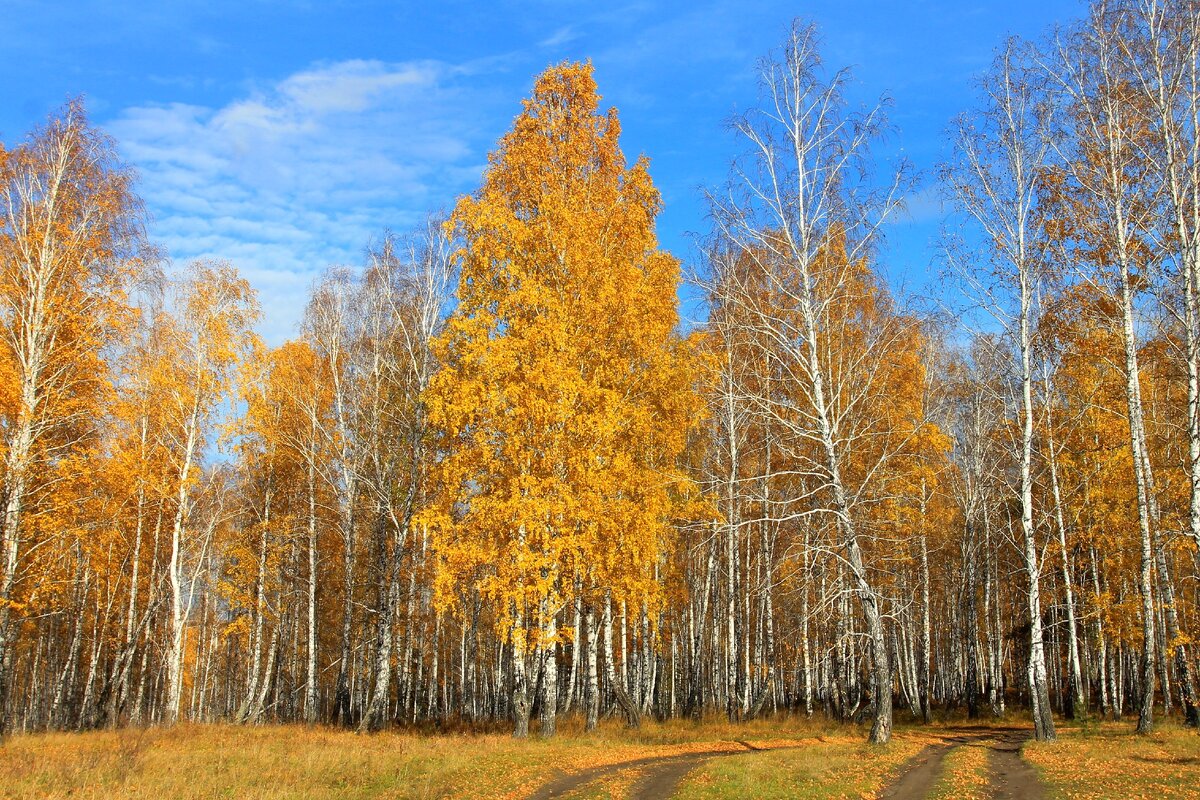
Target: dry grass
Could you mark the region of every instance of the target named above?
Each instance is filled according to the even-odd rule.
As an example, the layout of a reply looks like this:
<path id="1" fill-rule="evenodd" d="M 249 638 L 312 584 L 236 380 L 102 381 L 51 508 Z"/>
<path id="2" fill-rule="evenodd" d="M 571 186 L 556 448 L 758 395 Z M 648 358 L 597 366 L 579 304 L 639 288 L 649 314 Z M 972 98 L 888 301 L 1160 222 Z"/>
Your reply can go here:
<path id="1" fill-rule="evenodd" d="M 751 754 L 729 759 L 714 759 L 690 774 L 680 787 L 677 796 L 683 800 L 712 800 L 718 798 L 786 798 L 831 800 L 873 798 L 895 777 L 906 762 L 938 738 L 914 731 L 898 732 L 885 747 L 865 743 L 865 731 L 848 734 L 844 730 L 839 734 L 823 736 L 801 748 Z"/>
<path id="2" fill-rule="evenodd" d="M 930 800 L 985 800 L 989 797 L 988 746 L 992 743 L 986 740 L 962 744 L 951 750 L 944 759 L 940 776 L 930 794 Z"/>
<path id="3" fill-rule="evenodd" d="M 1133 723 L 1106 723 L 1094 728 L 1059 730 L 1059 741 L 1052 743 L 1029 742 L 1024 749 L 1025 758 L 1037 767 L 1051 797 L 1133 800 L 1144 798 L 1155 800 L 1169 800 L 1200 797 L 1200 738 L 1195 730 L 1164 724 L 1149 737 L 1135 735 Z"/>
<path id="4" fill-rule="evenodd" d="M 369 736 L 323 727 L 198 725 L 71 734 L 18 735 L 0 745 L 0 798 L 125 798 L 157 800 L 180 798 L 522 798 L 556 775 L 634 759 L 720 749 L 744 753 L 743 741 L 758 746 L 802 745 L 798 747 L 709 760 L 686 778 L 679 790 L 682 798 L 851 798 L 872 797 L 896 775 L 904 763 L 944 731 L 903 728 L 885 748 L 865 744 L 866 729 L 780 717 L 736 726 L 717 721 L 698 725 L 686 721 L 648 722 L 635 732 L 609 720 L 594 734 L 584 734 L 579 719 L 563 719 L 557 739 L 516 741 L 504 733 L 444 733 L 392 732 Z M 1149 738 L 1135 736 L 1131 724 L 1107 724 L 1089 729 L 1066 729 L 1054 744 L 1028 743 L 1024 756 L 1037 767 L 1053 798 L 1192 798 L 1200 796 L 1200 739 L 1194 731 L 1166 726 Z M 975 742 L 950 752 L 934 797 L 980 797 L 986 782 L 986 749 Z M 639 775 L 615 773 L 581 791 L 579 797 L 622 797 Z"/>
<path id="5" fill-rule="evenodd" d="M 690 722 L 647 723 L 633 732 L 610 720 L 595 733 L 585 735 L 578 719 L 560 722 L 560 736 L 550 741 L 517 741 L 502 733 L 424 735 L 399 731 L 366 736 L 324 727 L 196 725 L 77 734 L 15 735 L 0 748 L 0 797 L 9 798 L 221 798 L 397 798 L 522 797 L 559 771 L 567 772 L 631 759 L 720 748 L 723 741 L 731 750 L 744 750 L 735 740 L 777 744 L 794 739 L 819 736 L 829 730 L 823 726 L 781 719 L 734 726 L 722 723 L 697 725 Z"/>
<path id="6" fill-rule="evenodd" d="M 631 768 L 607 776 L 597 781 L 585 785 L 562 796 L 565 800 L 623 800 L 628 797 L 633 788 L 646 774 L 645 768 Z"/>

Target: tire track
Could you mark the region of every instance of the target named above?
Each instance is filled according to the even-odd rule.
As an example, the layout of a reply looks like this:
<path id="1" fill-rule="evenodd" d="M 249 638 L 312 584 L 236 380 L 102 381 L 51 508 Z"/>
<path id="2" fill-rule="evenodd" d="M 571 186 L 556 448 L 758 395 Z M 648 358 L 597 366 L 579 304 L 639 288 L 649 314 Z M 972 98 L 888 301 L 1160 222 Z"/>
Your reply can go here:
<path id="1" fill-rule="evenodd" d="M 1020 756 L 1022 744 L 1030 737 L 1031 731 L 1025 729 L 1007 727 L 1003 728 L 963 728 L 956 731 L 958 735 L 943 737 L 943 743 L 930 745 L 910 761 L 904 772 L 880 794 L 881 800 L 925 800 L 942 775 L 942 764 L 947 754 L 957 747 L 975 742 L 992 740 L 983 746 L 988 747 L 988 795 L 995 800 L 1040 800 L 1045 796 L 1043 787 L 1034 768 Z"/>
<path id="2" fill-rule="evenodd" d="M 940 778 L 945 756 L 959 746 L 987 740 L 995 741 L 986 745 L 989 750 L 989 794 L 996 800 L 1043 800 L 1044 790 L 1036 771 L 1020 754 L 1022 744 L 1030 735 L 1030 731 L 1016 728 L 970 728 L 947 729 L 940 743 L 930 744 L 908 762 L 898 777 L 880 793 L 880 800 L 924 800 Z M 637 773 L 629 794 L 630 800 L 665 800 L 673 795 L 681 781 L 694 769 L 715 758 L 734 757 L 751 753 L 802 748 L 805 744 L 792 744 L 775 747 L 759 747 L 745 741 L 734 741 L 741 749 L 722 748 L 623 761 L 558 776 L 528 796 L 528 800 L 554 800 L 565 797 L 598 781 L 629 771 Z"/>
<path id="3" fill-rule="evenodd" d="M 666 756 L 649 757 L 600 766 L 561 776 L 551 781 L 529 796 L 528 800 L 553 800 L 564 797 L 595 782 L 628 770 L 637 770 L 645 773 L 633 785 L 630 796 L 634 800 L 655 800 L 670 797 L 682 779 L 695 768 L 713 758 L 737 756 L 755 752 L 794 749 L 805 745 L 786 745 L 778 747 L 758 747 L 744 741 L 733 742 L 744 749 L 737 750 L 728 748 L 692 752 Z"/>

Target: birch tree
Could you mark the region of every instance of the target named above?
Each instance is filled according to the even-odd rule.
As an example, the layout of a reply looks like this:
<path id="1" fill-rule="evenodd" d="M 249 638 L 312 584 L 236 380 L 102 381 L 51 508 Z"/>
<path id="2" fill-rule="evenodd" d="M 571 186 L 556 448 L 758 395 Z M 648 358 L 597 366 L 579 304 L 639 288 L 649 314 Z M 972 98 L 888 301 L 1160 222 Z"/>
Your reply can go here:
<path id="1" fill-rule="evenodd" d="M 427 519 L 438 551 L 439 596 L 455 599 L 457 583 L 472 584 L 495 609 L 500 634 L 511 645 L 515 734 L 526 735 L 530 705 L 529 673 L 543 666 L 542 735 L 555 733 L 560 612 L 569 607 L 577 584 L 588 604 L 604 603 L 608 643 L 613 605 L 653 609 L 661 595 L 656 573 L 674 535 L 672 520 L 691 485 L 676 463 L 696 409 L 686 352 L 676 335 L 679 261 L 659 249 L 653 223 L 662 203 L 643 158 L 628 167 L 619 147 L 620 124 L 614 109 L 602 114 L 590 65 L 564 64 L 543 72 L 513 126 L 492 156 L 481 190 L 460 202 L 450 220 L 462 245 L 454 257 L 460 269 L 458 305 L 434 347 L 443 363 L 428 390 L 429 419 L 439 432 L 444 453 L 437 467 L 439 492 Z M 631 724 L 641 712 L 622 684 L 612 686 Z M 606 646 L 606 669 L 612 671 L 613 651 Z"/>
<path id="2" fill-rule="evenodd" d="M 424 228 L 403 239 L 388 238 L 372 256 L 365 286 L 369 293 L 362 351 L 370 366 L 362 423 L 368 444 L 365 482 L 376 501 L 377 515 L 375 553 L 375 569 L 380 593 L 375 646 L 375 680 L 369 705 L 360 725 L 361 729 L 377 729 L 384 724 L 391 688 L 392 630 L 403 556 L 413 534 L 414 517 L 427 501 L 430 435 L 425 395 L 437 365 L 431 346 L 444 318 L 454 276 L 450 241 L 441 220 L 430 219 Z"/>
<path id="3" fill-rule="evenodd" d="M 780 298 L 790 309 L 789 315 L 759 314 L 758 325 L 780 355 L 794 397 L 775 418 L 788 426 L 798 445 L 792 451 L 814 482 L 807 498 L 811 513 L 827 515 L 837 534 L 837 544 L 865 619 L 871 650 L 874 721 L 869 738 L 876 743 L 889 741 L 892 725 L 892 674 L 882 597 L 872 582 L 864 551 L 860 498 L 845 478 L 859 443 L 850 421 L 879 389 L 878 383 L 851 384 L 869 372 L 868 362 L 886 352 L 899 331 L 883 315 L 878 326 L 850 332 L 852 316 L 839 317 L 837 309 L 873 293 L 874 281 L 863 272 L 884 220 L 897 208 L 908 179 L 904 165 L 888 180 L 873 184 L 869 147 L 886 130 L 883 105 L 858 113 L 849 113 L 843 93 L 849 72 L 825 73 L 819 52 L 819 38 L 814 27 L 798 20 L 792 24 L 779 58 L 763 60 L 760 70 L 761 102 L 758 108 L 732 123 L 750 153 L 736 165 L 728 194 L 709 194 L 720 235 L 749 258 L 767 294 Z M 888 460 L 886 447 L 864 472 L 871 475 Z M 843 362 L 831 356 L 840 344 L 850 347 Z"/>
<path id="4" fill-rule="evenodd" d="M 954 154 L 942 170 L 943 186 L 962 214 L 975 224 L 983 241 L 979 256 L 987 271 L 978 269 L 979 263 L 952 258 L 952 263 L 970 291 L 1010 333 L 1015 343 L 1019 367 L 1018 402 L 1020 422 L 1019 451 L 1019 488 L 1021 547 L 1027 583 L 1027 612 L 1031 628 L 1028 678 L 1037 740 L 1054 740 L 1055 732 L 1049 696 L 1043 638 L 1040 553 L 1035 530 L 1034 486 L 1035 354 L 1034 338 L 1045 277 L 1045 234 L 1036 223 L 1038 191 L 1054 153 L 1052 125 L 1054 111 L 1038 82 L 1039 72 L 1030 45 L 1016 40 L 1008 41 L 981 82 L 979 109 L 959 119 L 953 132 Z"/>
<path id="5" fill-rule="evenodd" d="M 1200 6 L 1193 0 L 1137 0 L 1121 5 L 1130 19 L 1115 41 L 1133 83 L 1145 98 L 1152 145 L 1143 152 L 1160 181 L 1164 200 L 1153 235 L 1163 265 L 1168 292 L 1161 302 L 1179 329 L 1179 351 L 1186 377 L 1185 429 L 1187 438 L 1187 473 L 1190 490 L 1187 532 L 1195 546 L 1200 548 Z M 1171 577 L 1166 570 L 1165 543 L 1160 535 L 1156 554 L 1164 600 L 1164 617 L 1176 675 L 1189 724 L 1200 725 L 1192 670 L 1180 632 Z"/>
<path id="6" fill-rule="evenodd" d="M 167 571 L 170 590 L 169 643 L 167 658 L 166 720 L 173 722 L 178 718 L 183 685 L 184 643 L 189 615 L 196 599 L 196 585 L 210 539 L 204 535 L 193 538 L 189 521 L 215 416 L 230 393 L 233 375 L 239 361 L 254 340 L 251 327 L 260 312 L 252 289 L 230 264 L 217 262 L 194 262 L 176 288 L 174 303 L 178 319 L 163 319 L 167 332 L 170 363 L 161 379 L 167 382 L 173 423 L 163 431 L 172 460 L 173 519 L 170 530 Z"/>
<path id="7" fill-rule="evenodd" d="M 23 520 L 42 479 L 78 443 L 79 427 L 96 416 L 109 373 L 104 351 L 119 341 L 133 319 L 125 296 L 131 281 L 153 256 L 144 239 L 142 206 L 133 192 L 133 174 L 118 158 L 114 142 L 89 124 L 81 102 L 74 101 L 16 148 L 0 147 L 0 371 L 3 377 L 4 411 L 2 442 L 3 516 L 0 520 L 0 710 L 3 714 L 13 657 L 14 611 L 19 616 L 23 558 L 29 547 Z M 0 716 L 0 735 L 8 722 Z"/>
<path id="8" fill-rule="evenodd" d="M 1129 70 L 1122 59 L 1122 42 L 1133 35 L 1133 21 L 1127 9 L 1101 2 L 1093 6 L 1086 21 L 1058 39 L 1054 61 L 1047 65 L 1071 121 L 1064 141 L 1063 192 L 1070 200 L 1063 207 L 1072 224 L 1065 232 L 1082 277 L 1111 293 L 1117 303 L 1124 350 L 1125 390 L 1133 479 L 1136 488 L 1141 557 L 1138 582 L 1142 603 L 1142 653 L 1138 732 L 1145 734 L 1153 729 L 1153 704 L 1156 684 L 1155 539 L 1159 518 L 1153 470 L 1148 449 L 1140 363 L 1139 296 L 1149 284 L 1154 266 L 1152 233 L 1164 183 L 1144 155 L 1152 143 L 1147 104 L 1133 89 Z"/>

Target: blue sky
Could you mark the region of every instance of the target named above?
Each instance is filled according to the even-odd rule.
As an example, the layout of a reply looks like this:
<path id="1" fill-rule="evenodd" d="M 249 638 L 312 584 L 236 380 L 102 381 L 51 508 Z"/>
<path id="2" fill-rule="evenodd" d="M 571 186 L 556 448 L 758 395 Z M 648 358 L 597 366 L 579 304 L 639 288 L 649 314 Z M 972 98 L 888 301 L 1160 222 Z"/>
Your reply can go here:
<path id="1" fill-rule="evenodd" d="M 402 232 L 477 186 L 488 150 L 511 123 L 538 72 L 553 62 L 591 58 L 604 102 L 620 109 L 625 155 L 647 154 L 666 206 L 658 224 L 662 243 L 685 260 L 693 256 L 688 234 L 707 228 L 699 186 L 720 184 L 740 146 L 723 125 L 729 115 L 756 103 L 755 62 L 780 42 L 789 20 L 800 14 L 821 25 L 828 65 L 855 67 L 854 101 L 873 102 L 885 93 L 892 97 L 896 135 L 876 151 L 882 159 L 902 152 L 928 175 L 944 150 L 946 124 L 972 103 L 972 81 L 1007 35 L 1037 36 L 1055 22 L 1067 22 L 1082 11 L 1076 0 L 975 3 L 946 0 L 765 2 L 589 3 L 553 0 L 496 3 L 219 0 L 180 2 L 0 0 L 0 139 L 12 144 L 72 95 L 84 94 L 93 119 L 117 138 L 122 154 L 141 174 L 140 190 L 154 218 L 151 233 L 179 264 L 203 255 L 230 259 L 258 288 L 265 313 L 261 331 L 272 344 L 294 335 L 310 283 L 327 264 L 361 264 L 364 246 L 386 228 Z M 938 284 L 935 245 L 944 216 L 928 182 L 909 202 L 910 215 L 890 226 L 881 267 L 896 289 L 922 293 Z M 689 303 L 684 312 L 694 318 L 703 311 Z"/>

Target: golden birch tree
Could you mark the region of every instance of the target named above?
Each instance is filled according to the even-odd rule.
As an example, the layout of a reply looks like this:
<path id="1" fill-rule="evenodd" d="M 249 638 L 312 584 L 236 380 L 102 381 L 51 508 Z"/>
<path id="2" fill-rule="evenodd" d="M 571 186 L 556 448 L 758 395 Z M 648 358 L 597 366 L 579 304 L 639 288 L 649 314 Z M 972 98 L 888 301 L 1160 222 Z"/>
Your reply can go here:
<path id="1" fill-rule="evenodd" d="M 4 420 L 0 427 L 0 478 L 3 482 L 3 515 L 0 519 L 0 708 L 4 699 L 12 643 L 14 610 L 19 615 L 23 557 L 28 550 L 23 521 L 39 488 L 58 463 L 70 455 L 93 420 L 109 386 L 104 349 L 118 341 L 132 319 L 124 290 L 151 254 L 143 238 L 141 205 L 132 191 L 133 174 L 117 157 L 114 142 L 89 124 L 81 102 L 72 102 L 24 143 L 10 150 L 0 144 L 0 377 Z"/>
<path id="2" fill-rule="evenodd" d="M 255 339 L 251 329 L 259 314 L 255 292 L 231 264 L 220 262 L 195 262 L 176 287 L 177 319 L 163 318 L 168 360 L 160 377 L 167 388 L 167 402 L 171 418 L 163 430 L 164 444 L 170 452 L 173 505 L 167 572 L 170 589 L 170 636 L 167 659 L 168 674 L 165 718 L 172 723 L 178 716 L 183 683 L 184 639 L 200 567 L 192 562 L 203 561 L 209 541 L 192 541 L 191 514 L 200 480 L 208 437 L 220 407 L 230 397 L 235 369 Z"/>
<path id="3" fill-rule="evenodd" d="M 590 64 L 562 64 L 542 73 L 512 128 L 492 154 L 481 190 L 460 202 L 450 221 L 461 240 L 459 304 L 434 348 L 444 364 L 428 391 L 430 421 L 441 431 L 443 454 L 436 471 L 441 495 L 426 515 L 438 553 L 441 597 L 452 598 L 461 582 L 470 582 L 493 607 L 513 651 L 515 735 L 526 735 L 530 705 L 527 657 L 549 660 L 544 686 L 542 733 L 554 733 L 558 616 L 578 591 L 589 606 L 623 601 L 637 608 L 657 601 L 656 567 L 670 540 L 676 500 L 689 486 L 676 465 L 695 406 L 683 348 L 676 336 L 678 261 L 658 248 L 653 221 L 662 205 L 643 158 L 628 168 L 618 144 L 620 126 L 615 109 L 602 114 Z M 638 713 L 626 697 L 622 704 L 633 722 Z"/>

